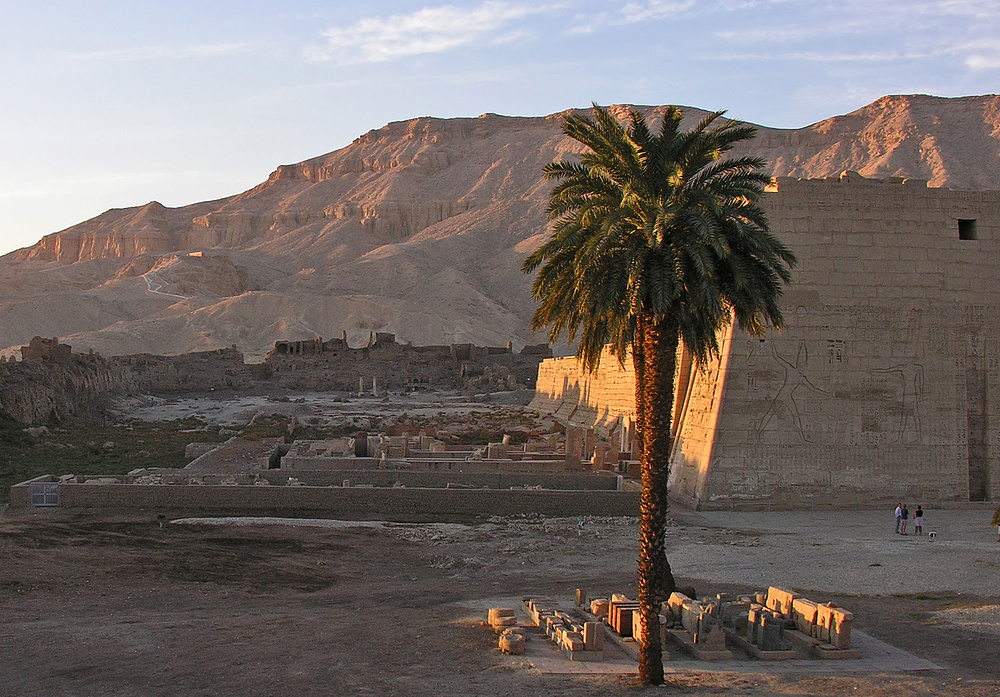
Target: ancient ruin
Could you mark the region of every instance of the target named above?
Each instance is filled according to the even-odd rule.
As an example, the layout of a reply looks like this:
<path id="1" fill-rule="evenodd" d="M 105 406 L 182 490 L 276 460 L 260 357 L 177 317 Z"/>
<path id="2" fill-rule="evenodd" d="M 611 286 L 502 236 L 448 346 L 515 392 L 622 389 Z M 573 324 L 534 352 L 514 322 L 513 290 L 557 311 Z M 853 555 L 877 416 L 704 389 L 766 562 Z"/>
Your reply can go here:
<path id="1" fill-rule="evenodd" d="M 118 394 L 203 392 L 219 390 L 286 389 L 327 390 L 378 394 L 391 390 L 451 389 L 477 394 L 533 388 L 539 362 L 553 354 L 547 345 L 527 346 L 515 354 L 509 342 L 506 347 L 482 347 L 469 344 L 417 346 L 397 344 L 393 334 L 377 333 L 364 347 L 351 348 L 345 339 L 325 341 L 319 338 L 306 342 L 278 342 L 263 363 L 248 363 L 235 347 L 170 356 L 140 354 L 106 357 L 95 353 L 77 354 L 59 340 L 36 337 L 21 350 L 22 361 L 0 361 L 0 412 L 26 424 L 59 421 L 97 413 L 109 396 Z"/>
<path id="2" fill-rule="evenodd" d="M 697 600 L 675 591 L 658 612 L 661 645 L 665 661 L 674 658 L 674 651 L 697 661 L 731 661 L 737 658 L 767 661 L 837 659 L 859 659 L 861 654 L 851 646 L 852 613 L 831 603 L 816 603 L 793 592 L 772 586 L 765 591 L 739 597 L 721 593 L 709 600 Z M 524 596 L 522 622 L 515 608 L 490 608 L 487 621 L 499 636 L 499 647 L 503 652 L 514 655 L 524 653 L 526 641 L 533 635 L 548 639 L 571 661 L 605 661 L 605 646 L 615 648 L 616 654 L 638 661 L 638 638 L 643 632 L 638 602 L 618 593 L 606 598 L 588 599 L 583 589 L 577 589 L 573 606 L 565 609 L 549 597 Z"/>
<path id="3" fill-rule="evenodd" d="M 550 515 L 635 515 L 638 503 L 637 491 L 624 491 L 617 464 L 601 468 L 566 453 L 559 434 L 514 446 L 507 439 L 477 446 L 446 444 L 430 427 L 411 435 L 368 434 L 360 432 L 350 437 L 325 440 L 298 440 L 286 445 L 283 438 L 248 440 L 235 437 L 222 444 L 191 443 L 186 450 L 193 460 L 183 469 L 144 467 L 121 476 L 75 474 L 41 476 L 11 488 L 12 509 L 58 508 L 124 511 L 151 510 L 272 513 L 330 515 L 452 515 L 479 516 L 539 513 Z"/>
<path id="4" fill-rule="evenodd" d="M 289 389 L 340 390 L 378 393 L 390 389 L 420 389 L 428 387 L 486 392 L 534 387 L 538 362 L 553 355 L 547 344 L 526 346 L 515 354 L 509 341 L 505 347 L 486 347 L 469 344 L 418 346 L 397 343 L 393 333 L 372 332 L 364 345 L 354 348 L 349 345 L 345 330 L 339 339 L 325 340 L 319 337 L 309 341 L 279 341 L 265 357 L 263 371 L 270 382 Z"/>
<path id="5" fill-rule="evenodd" d="M 756 341 L 733 329 L 721 338 L 722 355 L 700 372 L 693 369 L 688 355 L 680 355 L 673 420 L 674 430 L 670 495 L 696 508 L 804 508 L 870 505 L 903 499 L 944 502 L 989 500 L 1000 492 L 1000 460 L 994 444 L 1000 441 L 1000 418 L 994 397 L 1000 393 L 1000 288 L 995 279 L 1000 263 L 1000 193 L 928 189 L 925 181 L 865 178 L 847 171 L 841 177 L 815 180 L 779 179 L 764 201 L 773 230 L 801 261 L 781 302 L 787 328 Z M 629 361 L 624 367 L 607 354 L 597 375 L 583 374 L 574 358 L 554 358 L 541 364 L 534 407 L 584 431 L 585 459 L 602 440 L 611 450 L 631 450 L 634 425 L 634 378 Z"/>

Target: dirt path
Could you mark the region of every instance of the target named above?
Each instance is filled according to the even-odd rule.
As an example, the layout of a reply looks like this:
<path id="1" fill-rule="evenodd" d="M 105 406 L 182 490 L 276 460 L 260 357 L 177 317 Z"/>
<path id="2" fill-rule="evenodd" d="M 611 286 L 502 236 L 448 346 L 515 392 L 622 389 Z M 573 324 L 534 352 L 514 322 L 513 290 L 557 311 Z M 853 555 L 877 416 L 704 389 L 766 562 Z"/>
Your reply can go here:
<path id="1" fill-rule="evenodd" d="M 634 694 L 631 677 L 542 675 L 495 651 L 493 632 L 479 624 L 496 600 L 534 593 L 570 598 L 574 588 L 634 593 L 635 525 L 630 519 L 588 519 L 580 533 L 577 519 L 496 520 L 478 525 L 428 524 L 326 526 L 166 524 L 161 530 L 155 521 L 39 518 L 0 520 L 0 695 L 580 695 Z M 827 594 L 855 612 L 857 625 L 875 636 L 946 667 L 934 673 L 818 676 L 693 673 L 671 676 L 671 691 L 687 694 L 792 695 L 996 695 L 996 637 L 945 623 L 932 613 L 953 605 L 996 605 L 1000 598 L 939 592 L 895 596 Z M 751 550 L 780 540 L 785 549 L 812 544 L 809 537 L 774 529 L 731 532 L 699 524 L 671 528 L 671 546 L 680 561 L 696 547 L 705 563 L 731 551 L 734 534 Z M 743 588 L 751 585 L 686 577 L 702 591 Z"/>

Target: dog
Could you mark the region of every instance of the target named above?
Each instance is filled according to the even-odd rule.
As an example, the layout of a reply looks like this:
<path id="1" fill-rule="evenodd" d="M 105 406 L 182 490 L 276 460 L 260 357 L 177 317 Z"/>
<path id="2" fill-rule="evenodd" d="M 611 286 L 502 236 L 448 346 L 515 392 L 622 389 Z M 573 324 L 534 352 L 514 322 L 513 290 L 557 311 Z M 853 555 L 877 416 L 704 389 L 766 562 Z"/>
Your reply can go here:
<path id="1" fill-rule="evenodd" d="M 936 531 L 932 531 L 928 533 L 928 537 L 934 539 L 932 538 L 936 538 L 937 534 L 937 532 Z"/>

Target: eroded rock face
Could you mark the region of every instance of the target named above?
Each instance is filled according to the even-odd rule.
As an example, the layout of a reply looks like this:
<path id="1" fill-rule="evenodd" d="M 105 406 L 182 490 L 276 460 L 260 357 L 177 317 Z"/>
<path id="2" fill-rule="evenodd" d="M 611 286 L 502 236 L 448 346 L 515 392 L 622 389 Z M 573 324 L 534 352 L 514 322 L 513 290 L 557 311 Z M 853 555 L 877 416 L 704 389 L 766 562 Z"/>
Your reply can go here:
<path id="1" fill-rule="evenodd" d="M 36 360 L 23 361 L 15 363 L 0 363 L 0 411 L 23 423 L 39 423 L 58 422 L 80 418 L 96 408 L 101 398 L 114 392 L 127 391 L 130 386 L 130 377 L 127 371 L 113 366 L 108 360 L 98 356 L 74 355 L 69 361 L 58 363 Z"/>
<path id="2" fill-rule="evenodd" d="M 513 118 L 489 114 L 473 119 L 411 119 L 368 132 L 344 148 L 300 163 L 279 166 L 266 181 L 239 195 L 172 209 L 153 202 L 139 208 L 115 209 L 0 258 L 0 349 L 25 343 L 37 332 L 70 337 L 75 346 L 105 353 L 179 353 L 236 345 L 257 360 L 278 340 L 387 331 L 414 343 L 534 344 L 545 338 L 530 331 L 530 279 L 520 272 L 521 262 L 545 240 L 548 182 L 542 177 L 542 166 L 555 159 L 575 156 L 580 146 L 560 134 L 561 113 L 539 118 Z M 1000 97 L 990 96 L 949 99 L 920 96 L 888 96 L 852 113 L 799 129 L 762 129 L 746 150 L 767 158 L 776 176 L 829 177 L 851 169 L 865 176 L 927 179 L 931 186 L 1000 190 Z M 666 107 L 640 107 L 653 122 Z M 706 112 L 686 108 L 691 123 Z M 202 261 L 186 256 L 194 250 L 205 254 Z M 615 106 L 612 111 L 622 117 L 629 107 Z"/>
<path id="3" fill-rule="evenodd" d="M 343 149 L 296 164 L 279 166 L 264 183 L 238 196 L 170 210 L 155 201 L 138 208 L 111 210 L 91 220 L 46 237 L 33 246 L 14 253 L 15 258 L 70 262 L 99 258 L 173 252 L 197 246 L 241 246 L 263 237 L 288 234 L 322 220 L 358 220 L 362 231 L 384 240 L 403 240 L 454 215 L 473 209 L 476 199 L 492 200 L 502 193 L 504 180 L 513 179 L 522 185 L 509 193 L 514 196 L 529 194 L 541 179 L 540 164 L 573 147 L 559 132 L 559 115 L 537 118 L 513 118 L 489 114 L 477 119 L 412 119 L 371 131 Z M 917 96 L 887 96 L 851 114 L 834 117 L 805 128 L 784 130 L 763 127 L 748 149 L 767 158 L 776 176 L 810 177 L 839 175 L 843 170 L 855 170 L 868 177 L 898 176 L 928 179 L 931 186 L 1000 190 L 1000 174 L 994 165 L 1000 149 L 1000 96 L 951 99 Z M 663 107 L 644 108 L 654 120 Z M 689 110 L 692 116 L 702 115 L 701 110 Z M 623 114 L 627 107 L 614 107 Z"/>
<path id="4" fill-rule="evenodd" d="M 147 281 L 147 288 L 152 292 L 167 293 L 176 297 L 187 297 L 206 295 L 222 298 L 236 296 L 248 291 L 257 289 L 249 271 L 223 255 L 207 255 L 198 252 L 190 254 L 144 255 L 134 258 L 115 272 L 112 281 L 140 277 Z"/>
<path id="5" fill-rule="evenodd" d="M 227 389 L 246 389 L 255 385 L 251 367 L 245 364 L 243 355 L 233 348 L 177 356 L 133 355 L 107 358 L 96 354 L 61 353 L 57 356 L 39 355 L 37 351 L 28 352 L 26 361 L 0 362 L 0 412 L 20 422 L 34 424 L 80 420 L 99 415 L 108 397 L 119 394 L 193 392 Z"/>

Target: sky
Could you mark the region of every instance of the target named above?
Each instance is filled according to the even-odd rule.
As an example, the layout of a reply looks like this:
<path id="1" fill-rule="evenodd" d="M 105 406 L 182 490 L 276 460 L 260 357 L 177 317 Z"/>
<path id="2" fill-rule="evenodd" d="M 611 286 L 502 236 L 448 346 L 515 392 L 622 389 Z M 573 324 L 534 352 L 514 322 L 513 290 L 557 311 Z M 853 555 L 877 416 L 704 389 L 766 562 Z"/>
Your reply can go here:
<path id="1" fill-rule="evenodd" d="M 343 148 L 361 134 L 391 122 L 420 116 L 473 117 L 485 113 L 538 116 L 592 103 L 669 104 L 728 110 L 728 116 L 767 126 L 797 128 L 859 108 L 886 94 L 974 95 L 1000 93 L 1000 0 L 455 0 L 450 2 L 267 0 L 0 1 L 0 255 L 111 209 L 157 202 L 173 207 L 235 194 L 262 182 L 274 168 Z"/>

